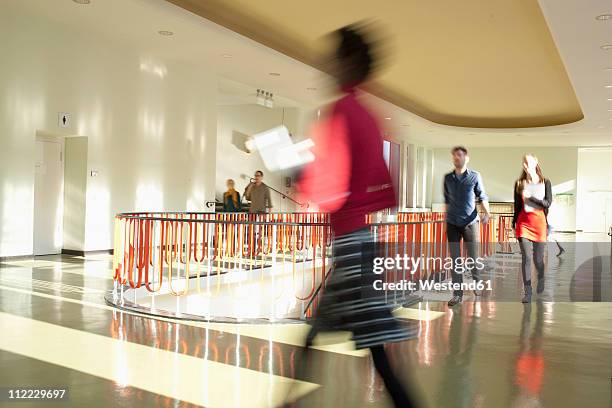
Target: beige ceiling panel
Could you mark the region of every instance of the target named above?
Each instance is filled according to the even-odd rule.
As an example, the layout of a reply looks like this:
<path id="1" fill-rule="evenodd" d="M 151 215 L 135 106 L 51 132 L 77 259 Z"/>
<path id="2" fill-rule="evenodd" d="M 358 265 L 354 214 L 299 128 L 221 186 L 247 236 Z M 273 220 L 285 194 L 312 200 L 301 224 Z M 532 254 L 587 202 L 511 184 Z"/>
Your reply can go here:
<path id="1" fill-rule="evenodd" d="M 368 84 L 367 89 L 376 95 L 436 123 L 455 126 L 491 128 L 518 128 L 548 126 L 571 123 L 582 119 L 583 115 L 563 64 L 536 0 L 440 0 L 434 1 L 412 0 L 312 0 L 304 2 L 272 0 L 167 0 L 173 3 L 307 64 L 322 69 L 323 37 L 332 30 L 357 21 L 374 18 L 384 32 L 389 51 L 387 62 L 374 83 Z"/>

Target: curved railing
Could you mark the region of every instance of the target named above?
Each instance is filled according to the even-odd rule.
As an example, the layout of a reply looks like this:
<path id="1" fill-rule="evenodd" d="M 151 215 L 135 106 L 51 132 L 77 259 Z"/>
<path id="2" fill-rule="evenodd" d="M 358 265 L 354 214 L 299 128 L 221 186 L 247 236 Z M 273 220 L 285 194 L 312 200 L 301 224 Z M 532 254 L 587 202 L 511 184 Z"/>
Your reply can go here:
<path id="1" fill-rule="evenodd" d="M 116 296 L 122 297 L 125 289 L 144 289 L 153 295 L 161 291 L 176 296 L 186 296 L 191 290 L 209 296 L 222 290 L 223 285 L 236 283 L 228 276 L 225 283 L 221 276 L 230 273 L 241 274 L 242 281 L 271 280 L 273 285 L 275 279 L 281 276 L 290 279 L 293 302 L 302 305 L 302 316 L 309 316 L 317 304 L 318 289 L 324 285 L 331 264 L 332 236 L 328 214 L 316 213 L 274 213 L 266 214 L 176 212 L 122 213 L 115 217 L 114 257 L 113 266 Z M 368 221 L 381 256 L 393 256 L 399 252 L 408 256 L 446 257 L 448 253 L 444 213 L 400 213 L 392 216 L 392 222 L 370 217 Z M 402 271 L 387 270 L 384 275 L 385 281 L 431 279 L 433 274 L 443 272 L 440 265 L 421 265 L 412 275 Z M 497 218 L 481 228 L 481 254 L 491 255 L 498 237 Z M 392 297 L 398 301 L 408 293 L 394 291 Z M 209 282 L 202 277 L 216 277 L 214 285 Z M 278 298 L 288 294 L 279 292 Z"/>

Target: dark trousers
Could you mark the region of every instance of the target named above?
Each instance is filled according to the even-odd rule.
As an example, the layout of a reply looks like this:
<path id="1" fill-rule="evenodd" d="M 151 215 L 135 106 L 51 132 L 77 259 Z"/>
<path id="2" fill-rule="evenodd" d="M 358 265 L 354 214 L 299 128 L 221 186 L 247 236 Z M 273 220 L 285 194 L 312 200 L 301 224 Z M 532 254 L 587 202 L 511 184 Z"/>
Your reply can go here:
<path id="1" fill-rule="evenodd" d="M 521 269 L 522 273 L 523 282 L 525 286 L 530 286 L 531 282 L 531 275 L 532 273 L 531 268 L 532 260 L 535 265 L 536 270 L 538 275 L 538 279 L 543 279 L 545 266 L 544 263 L 544 253 L 546 242 L 534 242 L 522 237 L 518 238 L 522 257 Z"/>
<path id="2" fill-rule="evenodd" d="M 465 226 L 457 226 L 453 224 L 447 223 L 447 237 L 449 244 L 450 254 L 453 261 L 453 268 L 451 271 L 453 283 L 463 283 L 463 277 L 465 266 L 460 260 L 461 256 L 461 239 L 466 247 L 468 255 L 472 260 L 472 266 L 478 256 L 479 234 L 479 222 L 474 222 Z M 471 272 L 474 280 L 479 280 L 479 272 L 477 268 L 472 268 Z M 454 291 L 452 295 L 462 297 L 464 291 L 460 289 Z"/>

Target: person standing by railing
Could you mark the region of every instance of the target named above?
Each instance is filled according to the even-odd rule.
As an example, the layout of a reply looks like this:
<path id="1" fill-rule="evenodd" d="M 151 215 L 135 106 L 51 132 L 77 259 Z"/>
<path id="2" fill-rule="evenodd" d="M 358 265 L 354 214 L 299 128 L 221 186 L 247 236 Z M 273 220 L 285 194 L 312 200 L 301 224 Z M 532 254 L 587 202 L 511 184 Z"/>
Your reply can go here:
<path id="1" fill-rule="evenodd" d="M 303 169 L 298 186 L 301 193 L 308 199 L 318 205 L 320 210 L 330 213 L 330 222 L 333 234 L 333 250 L 334 266 L 327 279 L 306 341 L 304 358 L 319 331 L 350 331 L 357 349 L 369 348 L 376 369 L 383 381 L 396 407 L 407 408 L 415 406 L 393 371 L 384 347 L 385 343 L 403 341 L 410 337 L 393 316 L 390 307 L 380 293 L 373 293 L 374 274 L 373 269 L 374 251 L 371 232 L 366 222 L 367 214 L 395 206 L 396 202 L 390 176 L 383 157 L 383 139 L 375 117 L 359 100 L 356 88 L 369 77 L 375 62 L 371 48 L 360 27 L 348 25 L 334 33 L 339 45 L 331 61 L 330 70 L 344 95 L 331 108 L 329 116 L 320 122 L 315 134 L 314 161 Z"/>
<path id="2" fill-rule="evenodd" d="M 249 210 L 249 213 L 260 214 L 266 212 L 273 207 L 269 188 L 263 181 L 264 176 L 262 171 L 258 170 L 254 173 L 254 178 L 246 188 L 243 197 L 251 202 Z"/>
<path id="3" fill-rule="evenodd" d="M 463 146 L 456 146 L 451 151 L 454 169 L 444 176 L 444 195 L 446 207 L 447 239 L 448 239 L 453 266 L 451 273 L 453 283 L 463 284 L 463 273 L 456 271 L 461 253 L 460 243 L 462 239 L 467 248 L 468 256 L 474 260 L 478 257 L 479 227 L 479 218 L 475 200 L 480 200 L 483 209 L 482 222 L 488 223 L 490 216 L 488 200 L 480 173 L 467 168 L 469 160 L 469 151 Z M 447 306 L 452 307 L 462 302 L 463 290 L 455 289 L 452 297 Z M 480 277 L 478 269 L 474 267 L 471 271 L 474 281 L 478 281 Z M 481 291 L 475 290 L 474 295 L 481 296 Z"/>
<path id="4" fill-rule="evenodd" d="M 241 198 L 239 193 L 235 189 L 235 183 L 233 179 L 228 179 L 226 183 L 227 189 L 223 196 L 223 212 L 241 212 Z"/>

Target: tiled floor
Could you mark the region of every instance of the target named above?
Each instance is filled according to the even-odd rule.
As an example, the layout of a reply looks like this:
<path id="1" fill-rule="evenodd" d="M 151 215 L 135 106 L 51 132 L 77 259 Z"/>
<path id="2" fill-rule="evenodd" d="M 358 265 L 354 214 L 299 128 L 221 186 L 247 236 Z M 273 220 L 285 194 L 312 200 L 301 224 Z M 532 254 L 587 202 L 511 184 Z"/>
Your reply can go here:
<path id="1" fill-rule="evenodd" d="M 302 339 L 308 328 L 305 324 L 247 325 L 177 321 L 115 310 L 104 303 L 103 292 L 112 289 L 110 257 L 84 258 L 52 255 L 30 261 L 3 262 L 0 266 L 0 386 L 53 386 L 69 388 L 69 400 L 63 403 L 5 402 L 1 406 L 148 407 L 204 406 L 209 407 L 273 407 L 289 401 L 295 406 L 330 407 L 388 407 L 389 401 L 366 352 L 352 350 L 346 333 L 322 338 L 313 353 L 309 372 L 299 371 Z M 561 261 L 552 257 L 546 296 L 529 306 L 521 305 L 518 255 L 500 255 L 490 275 L 495 283 L 493 294 L 479 302 L 466 301 L 450 312 L 444 302 L 431 300 L 398 312 L 404 324 L 416 332 L 414 339 L 387 346 L 395 367 L 407 386 L 429 407 L 612 407 L 612 305 L 609 300 L 610 257 L 600 254 L 600 303 L 588 298 L 594 285 L 584 288 L 577 284 L 570 250 Z"/>

